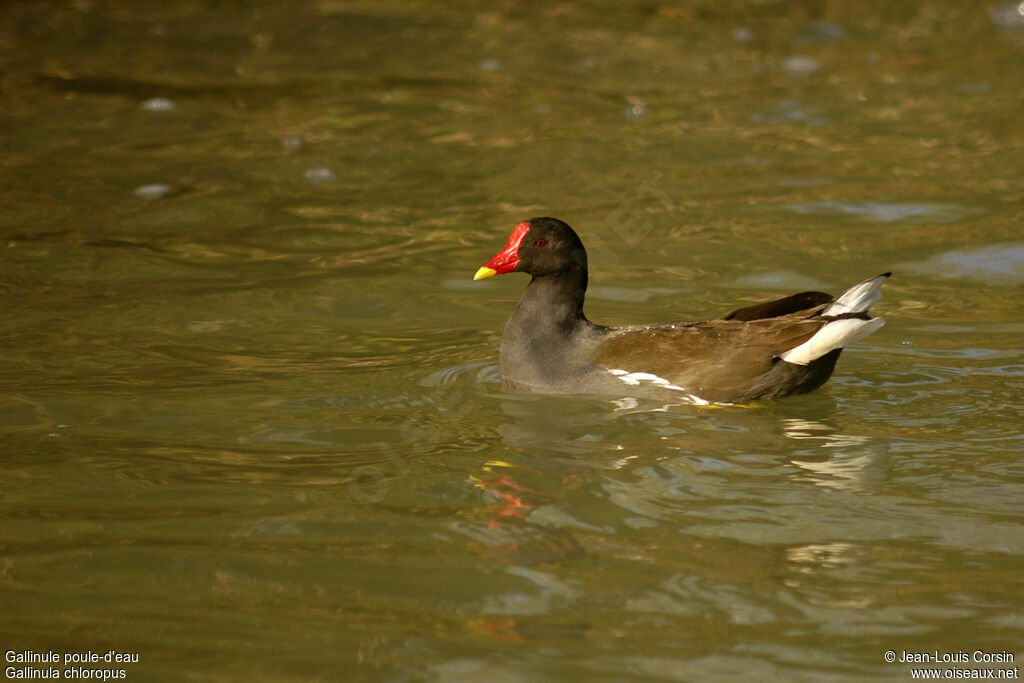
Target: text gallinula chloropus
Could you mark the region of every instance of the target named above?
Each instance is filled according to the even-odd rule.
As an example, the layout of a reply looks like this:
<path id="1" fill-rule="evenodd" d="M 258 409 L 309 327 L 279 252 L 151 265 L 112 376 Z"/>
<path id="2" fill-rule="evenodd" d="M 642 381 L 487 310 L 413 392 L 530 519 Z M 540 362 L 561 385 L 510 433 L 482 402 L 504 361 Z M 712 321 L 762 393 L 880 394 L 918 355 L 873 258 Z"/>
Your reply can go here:
<path id="1" fill-rule="evenodd" d="M 548 393 L 654 394 L 664 396 L 666 391 L 697 402 L 742 403 L 757 399 L 782 397 L 812 391 L 828 380 L 843 347 L 872 333 L 885 323 L 882 318 L 871 318 L 866 312 L 881 298 L 881 286 L 891 273 L 885 273 L 855 285 L 836 297 L 820 292 L 806 292 L 739 309 L 712 321 L 611 327 L 592 324 L 584 315 L 583 306 L 588 279 L 587 258 L 583 244 L 570 226 L 557 219 L 543 216 L 518 224 L 502 250 L 475 273 L 475 281 L 516 270 L 533 276 L 505 328 L 499 350 L 502 378 L 512 386 Z"/>

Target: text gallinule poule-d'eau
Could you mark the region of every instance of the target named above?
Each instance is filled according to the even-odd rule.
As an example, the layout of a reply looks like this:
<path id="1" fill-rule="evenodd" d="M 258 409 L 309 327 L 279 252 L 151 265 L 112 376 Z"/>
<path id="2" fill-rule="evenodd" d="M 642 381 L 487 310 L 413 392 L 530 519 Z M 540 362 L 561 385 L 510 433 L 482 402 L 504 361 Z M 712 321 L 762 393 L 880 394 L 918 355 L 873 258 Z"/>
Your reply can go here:
<path id="1" fill-rule="evenodd" d="M 812 391 L 828 381 L 843 347 L 872 333 L 885 324 L 882 318 L 872 318 L 866 313 L 881 297 L 881 287 L 891 273 L 885 273 L 853 286 L 836 297 L 815 290 L 742 308 L 712 321 L 611 327 L 592 324 L 584 315 L 583 306 L 588 279 L 587 258 L 583 244 L 572 228 L 558 219 L 541 216 L 518 224 L 503 249 L 475 273 L 475 281 L 516 270 L 533 276 L 505 328 L 500 347 L 500 366 L 504 381 L 514 387 L 546 393 L 596 393 L 622 396 L 644 394 L 665 396 L 665 391 L 694 402 L 742 403 L 758 399 L 776 398 Z"/>

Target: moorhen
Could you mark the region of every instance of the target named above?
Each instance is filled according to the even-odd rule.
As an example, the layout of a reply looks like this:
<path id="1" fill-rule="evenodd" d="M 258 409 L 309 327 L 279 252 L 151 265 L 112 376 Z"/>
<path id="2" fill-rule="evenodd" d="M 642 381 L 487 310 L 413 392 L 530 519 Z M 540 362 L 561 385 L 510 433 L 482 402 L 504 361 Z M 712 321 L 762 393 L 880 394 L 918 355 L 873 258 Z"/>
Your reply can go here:
<path id="1" fill-rule="evenodd" d="M 533 276 L 504 330 L 500 348 L 500 366 L 504 381 L 513 387 L 544 393 L 570 394 L 583 393 L 664 396 L 666 391 L 693 403 L 740 403 L 810 392 L 828 381 L 843 347 L 875 331 L 885 323 L 882 318 L 871 318 L 866 312 L 881 298 L 881 287 L 891 273 L 885 273 L 850 287 L 836 298 L 816 290 L 741 308 L 712 321 L 615 327 L 595 325 L 584 316 L 583 307 L 588 280 L 587 257 L 581 240 L 570 226 L 555 218 L 539 217 L 518 224 L 503 249 L 476 272 L 475 281 L 516 270 Z"/>

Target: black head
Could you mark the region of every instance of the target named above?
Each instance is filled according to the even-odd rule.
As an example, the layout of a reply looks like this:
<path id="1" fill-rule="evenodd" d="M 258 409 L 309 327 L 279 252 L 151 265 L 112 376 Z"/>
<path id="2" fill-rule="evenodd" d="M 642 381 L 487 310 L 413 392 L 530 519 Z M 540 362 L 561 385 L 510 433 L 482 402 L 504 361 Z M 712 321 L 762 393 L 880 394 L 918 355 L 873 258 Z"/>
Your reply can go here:
<path id="1" fill-rule="evenodd" d="M 573 229 L 561 220 L 549 217 L 537 217 L 521 223 L 516 226 L 505 247 L 476 273 L 474 280 L 514 271 L 527 273 L 537 277 L 556 275 L 569 272 L 587 273 L 587 257 L 582 243 Z"/>

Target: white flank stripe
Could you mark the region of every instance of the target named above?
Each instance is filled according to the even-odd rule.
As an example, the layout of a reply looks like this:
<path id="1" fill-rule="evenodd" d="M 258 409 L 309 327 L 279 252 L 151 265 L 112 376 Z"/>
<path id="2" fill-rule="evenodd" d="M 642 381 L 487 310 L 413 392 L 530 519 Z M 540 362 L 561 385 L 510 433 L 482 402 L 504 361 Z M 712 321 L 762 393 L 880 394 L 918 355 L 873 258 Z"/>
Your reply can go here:
<path id="1" fill-rule="evenodd" d="M 651 373 L 637 372 L 631 372 L 621 369 L 608 369 L 609 372 L 616 376 L 622 381 L 632 386 L 638 386 L 643 382 L 648 382 L 656 386 L 672 390 L 683 392 L 691 402 L 697 405 L 709 405 L 709 402 L 688 392 L 683 388 L 673 384 L 661 377 Z"/>

